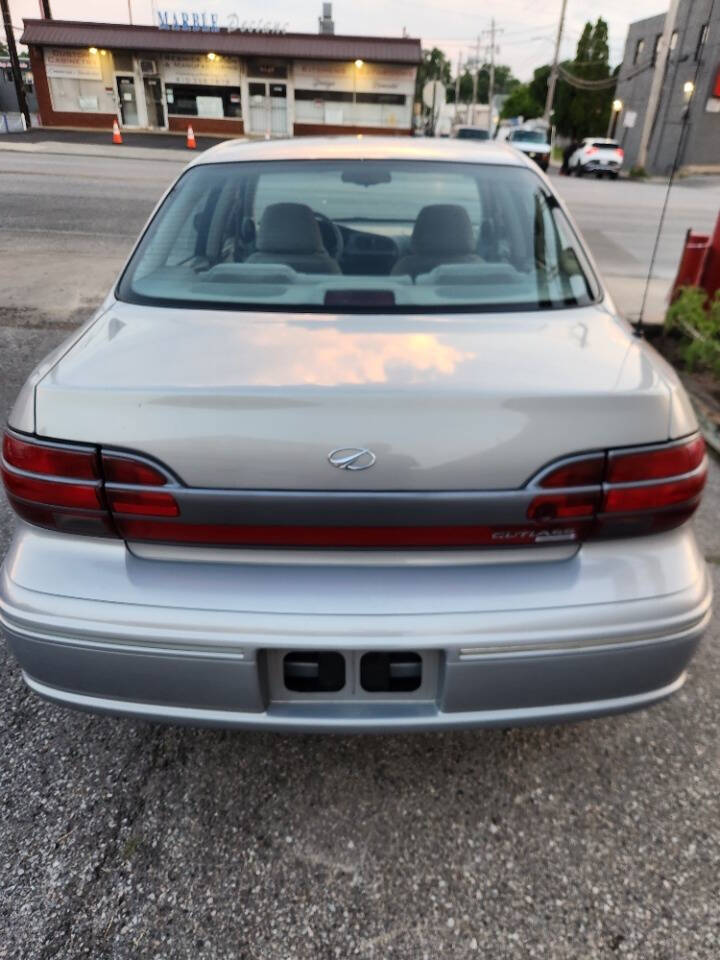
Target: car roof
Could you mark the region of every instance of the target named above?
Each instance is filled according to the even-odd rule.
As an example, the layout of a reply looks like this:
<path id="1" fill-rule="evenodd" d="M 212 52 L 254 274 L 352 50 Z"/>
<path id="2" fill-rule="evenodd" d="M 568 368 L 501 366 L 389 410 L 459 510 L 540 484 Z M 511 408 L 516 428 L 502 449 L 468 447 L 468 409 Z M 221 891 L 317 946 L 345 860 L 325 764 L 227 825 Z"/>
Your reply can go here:
<path id="1" fill-rule="evenodd" d="M 212 163 L 245 161 L 366 159 L 415 160 L 481 163 L 512 166 L 525 166 L 526 162 L 510 147 L 500 142 L 490 141 L 479 154 L 473 142 L 449 138 L 425 138 L 405 136 L 346 136 L 342 137 L 306 137 L 251 141 L 236 139 L 225 141 L 209 149 L 194 159 L 192 165 Z"/>

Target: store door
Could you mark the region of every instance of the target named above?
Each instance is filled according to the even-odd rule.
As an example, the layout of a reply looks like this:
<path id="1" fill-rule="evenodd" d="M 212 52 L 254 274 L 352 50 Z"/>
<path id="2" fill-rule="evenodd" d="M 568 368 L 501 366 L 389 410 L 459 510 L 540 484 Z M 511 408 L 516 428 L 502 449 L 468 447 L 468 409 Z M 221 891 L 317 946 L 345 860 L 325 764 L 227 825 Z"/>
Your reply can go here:
<path id="1" fill-rule="evenodd" d="M 250 114 L 249 119 L 249 132 L 253 134 L 276 136 L 286 136 L 288 132 L 287 117 L 287 88 L 285 83 L 261 82 L 254 81 L 249 83 Z"/>
<path id="2" fill-rule="evenodd" d="M 165 111 L 162 90 L 162 84 L 159 77 L 144 77 L 144 89 L 146 105 L 148 127 L 153 128 L 166 128 Z"/>
<path id="3" fill-rule="evenodd" d="M 135 87 L 135 81 L 133 76 L 116 76 L 121 119 L 123 127 L 139 125 L 137 102 Z"/>

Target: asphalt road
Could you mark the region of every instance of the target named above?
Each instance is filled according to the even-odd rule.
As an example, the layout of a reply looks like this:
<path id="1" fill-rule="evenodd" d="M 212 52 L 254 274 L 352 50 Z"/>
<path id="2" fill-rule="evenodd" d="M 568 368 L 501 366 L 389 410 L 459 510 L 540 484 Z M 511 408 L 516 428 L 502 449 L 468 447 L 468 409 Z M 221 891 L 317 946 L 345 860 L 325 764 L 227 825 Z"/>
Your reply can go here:
<path id="1" fill-rule="evenodd" d="M 720 649 L 717 617 L 681 694 L 652 710 L 611 719 L 552 728 L 364 738 L 296 737 L 173 728 L 88 716 L 45 704 L 26 692 L 12 658 L 0 647 L 3 694 L 0 704 L 0 959 L 91 958 L 95 960 L 333 960 L 353 957 L 404 960 L 451 958 L 582 960 L 630 956 L 639 960 L 717 960 L 720 937 Z M 0 155 L 0 410 L 4 416 L 28 370 L 100 299 L 158 194 L 177 167 L 166 162 Z M 660 193 L 652 186 L 573 180 L 562 186 L 593 242 L 600 260 L 610 256 L 605 239 L 623 248 L 647 248 L 645 225 L 651 222 Z M 709 489 L 696 524 L 720 596 L 720 468 L 712 464 Z M 708 184 L 683 187 L 672 213 L 675 234 L 710 208 Z M 0 555 L 11 536 L 12 518 L 0 494 Z"/>

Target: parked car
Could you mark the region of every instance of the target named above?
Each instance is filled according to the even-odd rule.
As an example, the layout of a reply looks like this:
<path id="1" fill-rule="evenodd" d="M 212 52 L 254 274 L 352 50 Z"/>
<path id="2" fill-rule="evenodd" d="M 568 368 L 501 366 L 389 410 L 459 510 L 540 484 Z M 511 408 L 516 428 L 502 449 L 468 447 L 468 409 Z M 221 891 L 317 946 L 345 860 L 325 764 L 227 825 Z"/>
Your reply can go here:
<path id="1" fill-rule="evenodd" d="M 533 130 L 519 128 L 511 130 L 505 141 L 522 152 L 539 166 L 543 171 L 547 172 L 550 163 L 551 149 L 546 132 L 542 130 Z"/>
<path id="2" fill-rule="evenodd" d="M 568 164 L 570 174 L 581 176 L 588 174 L 593 174 L 597 177 L 607 176 L 616 180 L 623 163 L 624 153 L 616 141 L 606 138 L 585 138 L 574 153 L 570 157 Z"/>
<path id="3" fill-rule="evenodd" d="M 481 127 L 469 125 L 458 125 L 452 129 L 452 137 L 460 139 L 466 139 L 486 141 L 490 139 L 490 135 L 486 127 Z"/>
<path id="4" fill-rule="evenodd" d="M 618 315 L 562 202 L 523 154 L 504 145 L 381 138 L 224 143 L 195 158 L 160 202 L 114 287 L 93 318 L 38 365 L 10 412 L 2 446 L 2 478 L 18 524 L 0 574 L 0 624 L 30 689 L 59 705 L 154 720 L 283 730 L 346 731 L 433 729 L 570 720 L 647 706 L 678 690 L 711 613 L 711 584 L 690 523 L 706 479 L 706 456 L 694 414 L 676 374 Z"/>

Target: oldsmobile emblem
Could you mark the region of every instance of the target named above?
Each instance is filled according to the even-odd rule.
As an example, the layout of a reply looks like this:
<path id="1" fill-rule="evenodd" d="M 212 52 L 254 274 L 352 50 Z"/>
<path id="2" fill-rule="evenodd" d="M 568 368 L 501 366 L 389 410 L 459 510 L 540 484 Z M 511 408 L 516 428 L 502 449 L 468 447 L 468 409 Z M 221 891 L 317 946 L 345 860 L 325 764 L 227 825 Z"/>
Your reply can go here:
<path id="1" fill-rule="evenodd" d="M 367 469 L 373 466 L 376 461 L 376 457 L 374 453 L 366 448 L 339 448 L 332 451 L 328 454 L 328 460 L 331 465 L 339 469 L 354 471 L 358 471 Z"/>

